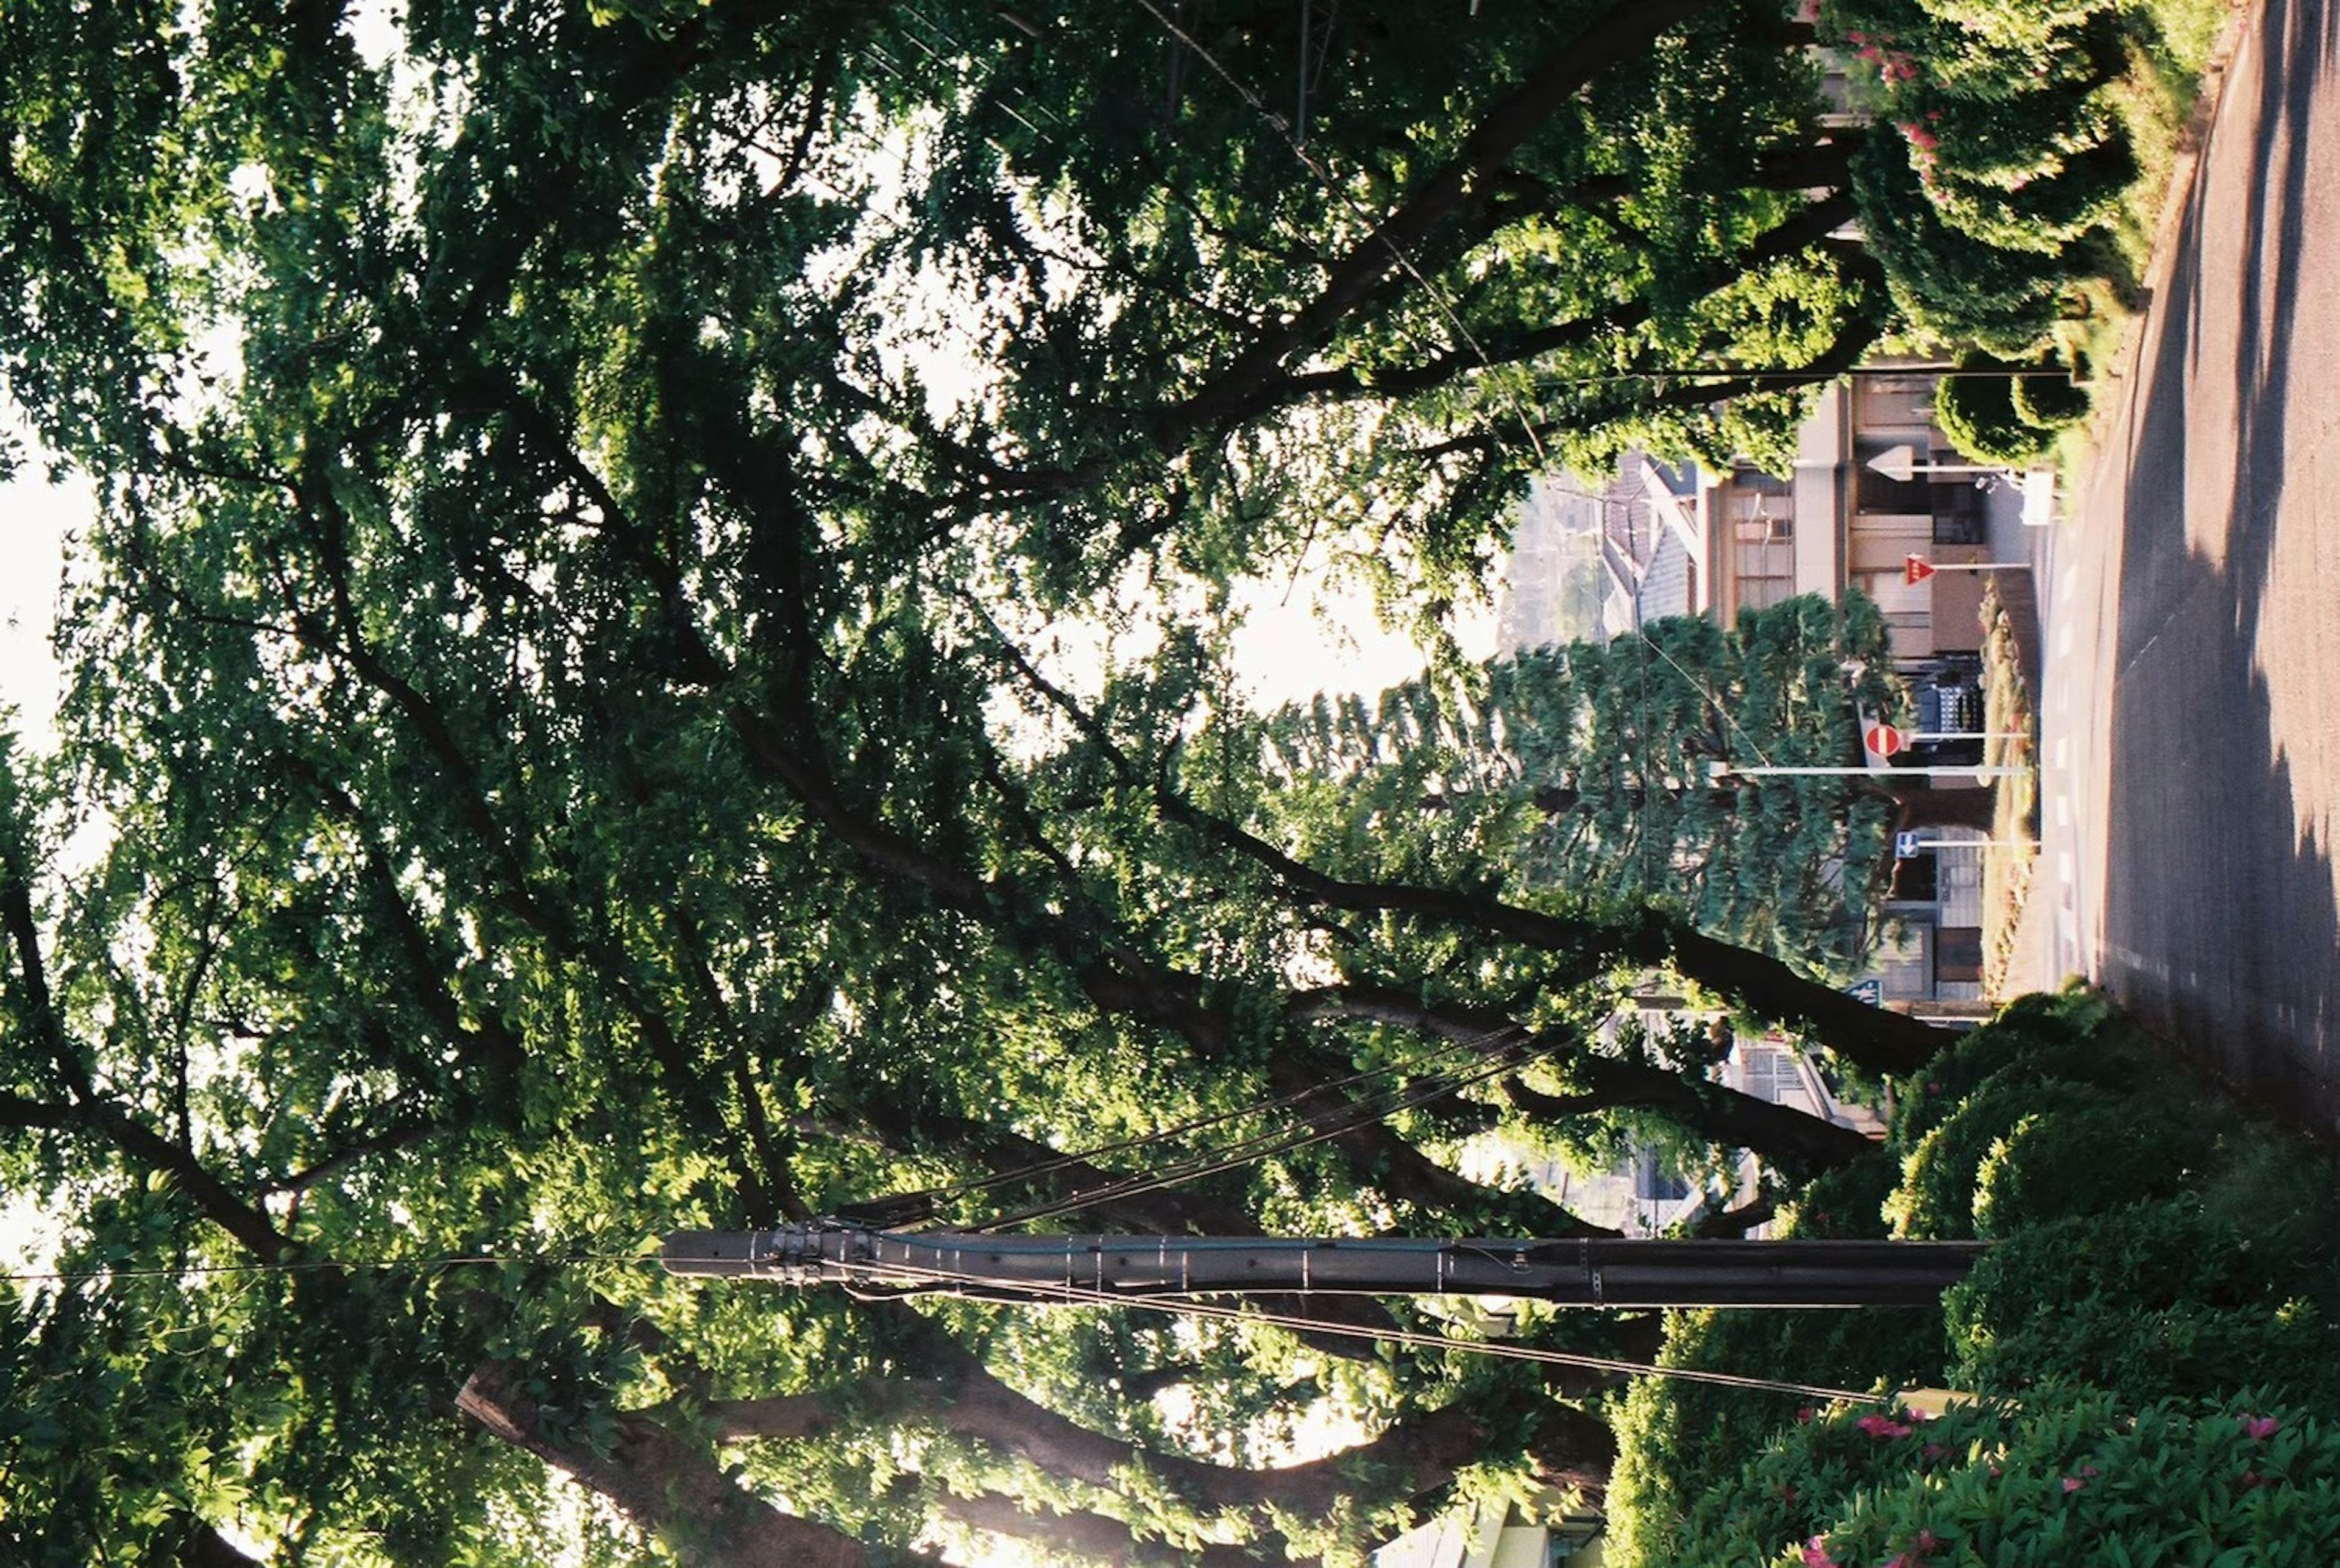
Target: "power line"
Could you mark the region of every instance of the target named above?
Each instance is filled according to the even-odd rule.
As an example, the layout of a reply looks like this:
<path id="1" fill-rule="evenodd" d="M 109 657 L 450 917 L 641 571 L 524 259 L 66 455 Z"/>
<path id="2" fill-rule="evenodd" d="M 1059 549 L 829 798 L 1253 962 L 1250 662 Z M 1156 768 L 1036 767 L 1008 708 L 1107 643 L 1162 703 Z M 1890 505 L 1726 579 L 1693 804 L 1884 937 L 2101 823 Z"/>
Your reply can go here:
<path id="1" fill-rule="evenodd" d="M 1324 1142 L 1494 1077 L 1558 1049 L 1556 1038 L 1536 1047 L 1532 1037 L 1513 1040 L 1489 1063 L 1470 1073 L 1445 1072 L 1380 1106 L 1353 1103 L 1328 1126 L 1304 1126 L 1274 1134 L 1258 1135 L 1217 1151 L 1209 1151 L 1159 1172 L 1137 1174 L 1116 1183 L 993 1219 L 974 1229 L 986 1230 L 1051 1217 L 1215 1174 Z M 1447 1048 L 1475 1052 L 1485 1043 L 1509 1033 L 1525 1034 L 1513 1026 L 1454 1044 Z M 1286 1099 L 1308 1098 L 1319 1091 L 1314 1087 Z"/>
<path id="2" fill-rule="evenodd" d="M 1878 1393 L 1699 1368 L 1668 1366 L 1498 1340 L 1462 1340 L 1419 1330 L 1344 1324 L 1207 1299 L 1165 1300 L 1119 1295 L 1068 1285 L 1032 1285 L 996 1298 L 1008 1302 L 1134 1307 L 1165 1314 L 1269 1325 L 1312 1335 L 1326 1335 L 1591 1370 L 1853 1403 L 1873 1403 L 1888 1397 Z M 911 1265 L 869 1263 L 860 1266 L 912 1286 L 964 1284 L 963 1275 Z M 979 1289 L 955 1293 L 971 1299 L 996 1299 Z"/>
<path id="3" fill-rule="evenodd" d="M 164 1280 L 334 1273 L 411 1274 L 418 1275 L 464 1267 L 498 1267 L 564 1268 L 600 1265 L 657 1265 L 656 1255 L 634 1254 L 572 1254 L 550 1256 L 499 1254 L 463 1254 L 416 1258 L 397 1257 L 298 1259 L 233 1264 L 180 1264 L 79 1269 L 25 1270 L 0 1274 L 0 1280 L 19 1284 L 54 1284 L 73 1285 L 140 1280 Z"/>
<path id="4" fill-rule="evenodd" d="M 1854 1403 L 1874 1403 L 1886 1396 L 1866 1391 L 1699 1368 L 1668 1366 L 1496 1340 L 1468 1340 L 1417 1330 L 1351 1325 L 1203 1298 L 1174 1301 L 1125 1296 L 1066 1285 L 1030 1287 L 1009 1294 L 988 1294 L 978 1288 L 953 1293 L 966 1299 L 997 1301 L 1002 1304 L 1132 1307 L 1168 1315 L 1273 1326 L 1310 1335 L 1327 1335 L 1589 1370 Z M 310 1260 L 78 1270 L 22 1271 L 0 1275 L 10 1283 L 83 1285 L 151 1279 L 275 1275 L 331 1272 L 403 1273 L 418 1276 L 451 1268 L 519 1265 L 559 1269 L 614 1265 L 654 1269 L 661 1265 L 657 1255 L 639 1254 L 573 1254 L 549 1258 L 465 1253 L 422 1259 Z M 962 1277 L 936 1268 L 872 1264 L 867 1269 L 913 1286 L 962 1284 Z M 849 1292 L 860 1299 L 891 1299 L 862 1292 Z"/>

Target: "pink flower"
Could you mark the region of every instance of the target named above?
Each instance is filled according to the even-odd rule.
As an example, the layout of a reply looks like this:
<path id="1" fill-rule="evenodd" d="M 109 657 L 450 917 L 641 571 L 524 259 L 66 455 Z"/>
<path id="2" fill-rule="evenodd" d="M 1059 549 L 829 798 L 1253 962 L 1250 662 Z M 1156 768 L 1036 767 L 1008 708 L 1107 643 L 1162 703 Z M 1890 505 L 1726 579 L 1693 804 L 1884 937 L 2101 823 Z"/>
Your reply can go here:
<path id="1" fill-rule="evenodd" d="M 1921 1554 L 1929 1554 L 1938 1549 L 1941 1542 L 1929 1530 L 1922 1528 L 1916 1538 L 1915 1550 Z"/>
<path id="2" fill-rule="evenodd" d="M 1809 1424 L 1815 1418 L 1816 1411 L 1814 1407 L 1810 1406 L 1799 1407 L 1796 1415 L 1797 1424 Z"/>
<path id="3" fill-rule="evenodd" d="M 2063 1492 L 2067 1494 L 2077 1492 L 2084 1488 L 2087 1484 L 2082 1478 L 2076 1476 L 2067 1476 L 2062 1479 L 2061 1485 Z"/>
<path id="4" fill-rule="evenodd" d="M 1945 1456 L 1948 1451 L 1941 1444 L 1930 1443 L 1924 1446 L 1922 1456 L 1929 1463 L 1937 1462 Z"/>
<path id="5" fill-rule="evenodd" d="M 1815 1535 L 1809 1540 L 1802 1549 L 1801 1556 L 1804 1568 L 1840 1568 L 1839 1564 L 1826 1552 L 1822 1536 Z"/>
<path id="6" fill-rule="evenodd" d="M 2246 1470 L 2241 1478 L 2242 1484 L 2246 1489 L 2256 1489 L 2266 1485 L 2266 1479 L 2253 1470 Z"/>
<path id="7" fill-rule="evenodd" d="M 1908 1425 L 1893 1420 L 1887 1415 L 1872 1414 L 1859 1420 L 1856 1424 L 1859 1430 L 1874 1438 L 1883 1440 L 1909 1435 L 1912 1429 Z"/>
<path id="8" fill-rule="evenodd" d="M 2281 1424 L 2278 1419 L 2271 1416 L 2256 1417 L 2247 1415 L 2242 1418 L 2243 1432 L 2253 1441 L 2262 1441 L 2272 1435 L 2280 1429 Z"/>

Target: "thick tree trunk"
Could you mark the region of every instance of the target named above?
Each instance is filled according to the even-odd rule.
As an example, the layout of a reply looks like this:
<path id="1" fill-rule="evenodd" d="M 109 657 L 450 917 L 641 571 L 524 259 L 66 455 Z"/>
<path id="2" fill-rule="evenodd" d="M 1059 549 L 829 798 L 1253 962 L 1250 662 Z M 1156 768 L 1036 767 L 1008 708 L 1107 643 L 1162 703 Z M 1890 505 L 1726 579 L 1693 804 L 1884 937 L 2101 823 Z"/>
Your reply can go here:
<path id="1" fill-rule="evenodd" d="M 178 1553 L 179 1568 L 263 1568 L 259 1562 L 244 1553 L 208 1523 L 194 1522 L 191 1525 Z"/>
<path id="2" fill-rule="evenodd" d="M 1788 1169 L 1803 1172 L 1836 1168 L 1863 1156 L 1872 1146 L 1861 1134 L 1810 1114 L 1658 1067 L 1595 1054 L 1580 1047 L 1565 1055 L 1566 1069 L 1584 1087 L 1582 1096 L 1547 1097 L 1522 1084 L 1505 1084 L 1512 1105 L 1531 1114 L 1573 1116 L 1601 1108 L 1656 1110 L 1707 1141 L 1749 1149 Z M 1489 1049 L 1504 1043 L 1505 1019 L 1501 1014 L 1462 1007 L 1428 1005 L 1386 988 L 1344 986 L 1318 994 L 1310 1005 L 1319 1012 L 1372 1018 L 1416 1028 Z"/>
<path id="3" fill-rule="evenodd" d="M 870 1553 L 860 1542 L 807 1520 L 779 1512 L 743 1489 L 713 1460 L 640 1412 L 620 1413 L 606 1453 L 549 1435 L 535 1400 L 526 1392 L 517 1370 L 506 1362 L 490 1361 L 478 1367 L 459 1394 L 456 1405 L 500 1439 L 530 1453 L 602 1496 L 696 1568 L 870 1568 Z"/>
<path id="4" fill-rule="evenodd" d="M 938 1499 L 938 1511 L 947 1518 L 967 1528 L 1020 1542 L 1052 1556 L 1069 1556 L 1115 1568 L 1262 1568 L 1263 1562 L 1291 1563 L 1304 1568 L 1322 1563 L 1319 1557 L 1289 1555 L 1280 1536 L 1260 1544 L 1272 1549 L 1262 1553 L 1247 1547 L 1212 1543 L 1175 1550 L 1165 1543 L 1140 1539 L 1121 1521 L 1094 1513 L 1066 1513 L 1046 1508 L 1028 1508 L 1017 1500 L 990 1492 L 968 1498 L 947 1493 Z"/>
<path id="5" fill-rule="evenodd" d="M 1800 1175 L 1839 1168 L 1868 1155 L 1876 1146 L 1860 1132 L 1797 1109 L 1766 1101 L 1716 1083 L 1693 1081 L 1677 1073 L 1643 1063 L 1589 1056 L 1572 1064 L 1570 1070 L 1585 1087 L 1620 1105 L 1659 1111 L 1710 1142 L 1752 1151 L 1769 1164 Z"/>
<path id="6" fill-rule="evenodd" d="M 1993 827 L 1997 792 L 1992 789 L 1971 785 L 1948 788 L 1893 788 L 1889 790 L 1897 808 L 1897 828 L 1906 830 L 1948 827 L 1967 828 L 1987 832 Z"/>
<path id="7" fill-rule="evenodd" d="M 1944 1032 L 1915 1018 L 1866 1004 L 1833 986 L 1805 977 L 1774 957 L 1710 938 L 1684 925 L 1671 925 L 1663 932 L 1664 957 L 1681 975 L 1763 1017 L 1803 1026 L 1816 1040 L 1869 1072 L 1899 1077 L 1919 1070 L 1949 1038 Z"/>
<path id="8" fill-rule="evenodd" d="M 1271 1509 L 1319 1518 L 1357 1492 L 1361 1474 L 1373 1476 L 1375 1496 L 1402 1499 L 1443 1484 L 1458 1470 L 1484 1457 L 1495 1433 L 1522 1420 L 1535 1423 L 1538 1460 L 1574 1483 L 1595 1488 L 1604 1482 L 1615 1444 L 1605 1424 L 1528 1387 L 1499 1400 L 1460 1403 L 1394 1423 L 1378 1437 L 1317 1461 L 1283 1467 L 1241 1468 L 1157 1451 L 1084 1427 L 1008 1387 L 971 1355 L 937 1336 L 922 1357 L 937 1374 L 921 1381 L 874 1380 L 859 1386 L 856 1407 L 883 1409 L 890 1419 L 923 1418 L 1056 1476 L 1111 1491 L 1130 1469 L 1143 1470 L 1165 1490 L 1195 1508 L 1261 1516 Z M 828 1428 L 838 1396 L 827 1394 L 709 1403 L 705 1416 L 726 1441 L 813 1436 Z"/>
<path id="9" fill-rule="evenodd" d="M 1618 5 L 1536 67 L 1514 90 L 1492 105 L 1462 142 L 1457 155 L 1417 184 L 1375 229 L 1330 268 L 1317 296 L 1282 323 L 1261 335 L 1164 421 L 1159 438 L 1165 448 L 1181 446 L 1197 431 L 1215 427 L 1246 403 L 1296 353 L 1316 343 L 1439 227 L 1493 187 L 1495 177 L 1514 152 L 1587 85 L 1703 8 L 1711 0 L 1631 0 Z"/>

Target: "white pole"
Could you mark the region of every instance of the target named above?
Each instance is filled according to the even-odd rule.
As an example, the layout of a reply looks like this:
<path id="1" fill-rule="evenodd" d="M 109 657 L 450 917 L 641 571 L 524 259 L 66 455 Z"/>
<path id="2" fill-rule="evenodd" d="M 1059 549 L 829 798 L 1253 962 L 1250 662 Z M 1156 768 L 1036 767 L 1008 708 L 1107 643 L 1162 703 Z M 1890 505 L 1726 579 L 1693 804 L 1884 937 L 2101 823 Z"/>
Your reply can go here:
<path id="1" fill-rule="evenodd" d="M 2031 571 L 2033 566 L 2030 561 L 1993 561 L 1962 563 L 1926 561 L 1929 573 L 1957 571 Z"/>
<path id="2" fill-rule="evenodd" d="M 1910 840 L 1906 845 L 1897 844 L 1897 848 L 1914 849 L 2031 849 L 2037 847 L 2028 840 L 1988 840 L 1934 839 Z"/>
<path id="3" fill-rule="evenodd" d="M 2016 481 L 2013 471 L 2003 466 L 1948 464 L 1934 464 L 1917 461 L 1918 454 L 1913 447 L 1904 442 L 1888 449 L 1868 461 L 1867 467 L 1899 482 L 1907 482 L 1913 475 L 1920 473 L 1970 473 L 1993 475 Z"/>
<path id="4" fill-rule="evenodd" d="M 1817 776 L 1853 776 L 1894 777 L 1901 776 L 1951 777 L 1967 776 L 1980 779 L 2027 776 L 2032 769 L 2018 766 L 1945 765 L 1897 767 L 1820 766 L 1759 766 L 1716 765 L 1718 777 Z"/>
<path id="5" fill-rule="evenodd" d="M 1948 732 L 1914 732 L 1907 738 L 1913 741 L 1927 742 L 1954 740 L 1988 740 L 1991 739 L 2028 740 L 2028 735 L 2023 732 L 1998 732 L 1951 731 Z"/>

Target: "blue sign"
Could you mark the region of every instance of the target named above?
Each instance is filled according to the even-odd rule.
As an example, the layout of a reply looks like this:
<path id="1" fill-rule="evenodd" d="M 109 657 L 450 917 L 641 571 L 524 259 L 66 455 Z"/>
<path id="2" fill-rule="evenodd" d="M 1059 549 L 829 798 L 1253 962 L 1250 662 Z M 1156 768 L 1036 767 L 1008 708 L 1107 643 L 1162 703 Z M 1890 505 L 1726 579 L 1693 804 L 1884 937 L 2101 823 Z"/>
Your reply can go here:
<path id="1" fill-rule="evenodd" d="M 1881 979 L 1870 977 L 1845 988 L 1848 994 L 1872 1007 L 1882 1006 Z"/>
<path id="2" fill-rule="evenodd" d="M 1905 859 L 1916 857 L 1920 851 L 1920 834 L 1914 830 L 1905 830 L 1895 833 L 1895 856 L 1897 859 Z"/>

